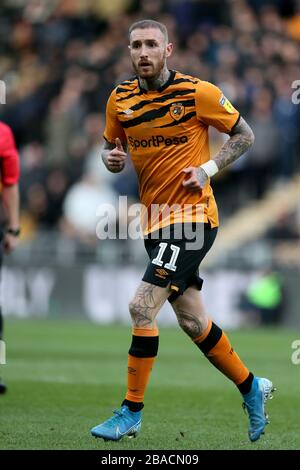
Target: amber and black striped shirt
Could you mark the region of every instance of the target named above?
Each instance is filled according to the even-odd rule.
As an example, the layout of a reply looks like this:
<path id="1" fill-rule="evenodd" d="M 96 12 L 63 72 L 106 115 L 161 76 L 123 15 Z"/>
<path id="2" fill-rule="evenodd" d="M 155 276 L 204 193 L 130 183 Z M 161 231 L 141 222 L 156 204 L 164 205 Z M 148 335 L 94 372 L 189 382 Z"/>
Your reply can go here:
<path id="1" fill-rule="evenodd" d="M 212 227 L 218 226 L 218 211 L 209 181 L 200 193 L 191 193 L 181 185 L 186 176 L 181 170 L 191 166 L 197 167 L 210 159 L 209 148 L 208 127 L 212 126 L 225 133 L 229 133 L 238 120 L 239 113 L 222 93 L 220 89 L 212 84 L 176 71 L 171 71 L 170 77 L 167 83 L 156 91 L 147 91 L 140 87 L 137 77 L 125 81 L 116 87 L 111 94 L 107 104 L 104 138 L 112 144 L 117 136 L 123 142 L 127 141 L 129 152 L 138 176 L 141 203 L 150 211 L 151 205 L 174 207 L 170 218 L 161 217 L 157 220 L 151 220 L 148 213 L 148 226 L 143 226 L 146 233 L 174 222 L 210 222 Z"/>

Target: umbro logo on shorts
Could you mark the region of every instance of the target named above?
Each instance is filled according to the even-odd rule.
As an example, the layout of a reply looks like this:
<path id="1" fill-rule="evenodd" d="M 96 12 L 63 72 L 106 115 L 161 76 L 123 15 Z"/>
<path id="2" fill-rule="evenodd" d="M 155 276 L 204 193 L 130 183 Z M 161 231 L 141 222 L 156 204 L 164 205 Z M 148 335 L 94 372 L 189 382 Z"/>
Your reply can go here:
<path id="1" fill-rule="evenodd" d="M 157 268 L 155 271 L 155 276 L 159 277 L 163 279 L 167 278 L 166 277 L 169 273 L 165 270 L 161 268 Z"/>

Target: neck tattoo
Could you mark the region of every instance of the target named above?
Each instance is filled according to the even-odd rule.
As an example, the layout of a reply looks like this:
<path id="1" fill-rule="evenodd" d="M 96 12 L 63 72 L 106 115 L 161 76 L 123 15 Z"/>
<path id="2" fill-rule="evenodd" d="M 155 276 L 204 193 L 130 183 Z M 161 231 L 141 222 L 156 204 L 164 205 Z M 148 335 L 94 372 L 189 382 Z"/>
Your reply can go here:
<path id="1" fill-rule="evenodd" d="M 163 86 L 168 80 L 170 76 L 170 71 L 165 67 L 161 72 L 159 76 L 149 80 L 140 78 L 139 80 L 141 87 L 147 90 L 156 90 Z"/>

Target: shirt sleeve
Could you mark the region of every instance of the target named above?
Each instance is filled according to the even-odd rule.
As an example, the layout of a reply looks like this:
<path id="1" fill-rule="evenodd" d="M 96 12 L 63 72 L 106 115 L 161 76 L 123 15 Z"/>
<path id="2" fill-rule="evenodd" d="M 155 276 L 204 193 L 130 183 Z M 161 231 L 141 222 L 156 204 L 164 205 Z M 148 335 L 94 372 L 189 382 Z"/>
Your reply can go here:
<path id="1" fill-rule="evenodd" d="M 12 132 L 8 126 L 1 126 L 0 131 L 1 135 L 0 142 L 0 154 L 1 176 L 1 181 L 3 185 L 13 185 L 18 183 L 20 175 L 20 167 L 19 156 L 18 152 L 16 148 L 15 141 Z"/>
<path id="2" fill-rule="evenodd" d="M 121 124 L 117 117 L 116 94 L 116 90 L 113 90 L 108 100 L 106 110 L 106 123 L 104 133 L 104 137 L 109 143 L 114 143 L 116 138 L 120 138 L 121 142 L 127 141 L 125 133 Z"/>
<path id="3" fill-rule="evenodd" d="M 195 96 L 196 110 L 198 120 L 208 126 L 212 126 L 224 133 L 230 133 L 232 129 L 238 121 L 239 117 L 239 113 L 225 96 L 219 88 L 209 82 L 201 81 L 197 87 Z"/>

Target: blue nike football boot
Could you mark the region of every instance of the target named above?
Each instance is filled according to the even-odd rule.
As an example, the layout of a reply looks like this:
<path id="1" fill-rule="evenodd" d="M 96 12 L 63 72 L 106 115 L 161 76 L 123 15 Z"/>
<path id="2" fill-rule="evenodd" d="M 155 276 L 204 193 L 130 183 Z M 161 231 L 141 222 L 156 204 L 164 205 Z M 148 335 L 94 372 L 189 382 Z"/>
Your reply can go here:
<path id="1" fill-rule="evenodd" d="M 125 436 L 132 437 L 136 437 L 139 432 L 141 428 L 141 411 L 136 412 L 130 411 L 126 405 L 122 405 L 118 410 L 114 410 L 114 416 L 100 424 L 91 429 L 91 434 L 95 437 L 102 438 L 106 441 L 110 440 L 114 441 L 118 441 Z"/>
<path id="2" fill-rule="evenodd" d="M 265 427 L 269 422 L 268 417 L 265 412 L 265 404 L 267 399 L 273 399 L 272 393 L 276 390 L 273 386 L 272 382 L 265 378 L 254 377 L 251 389 L 249 393 L 243 395 L 244 400 L 243 407 L 248 413 L 249 421 L 249 426 L 248 431 L 249 439 L 253 442 L 259 439 L 262 433 L 264 434 Z"/>

